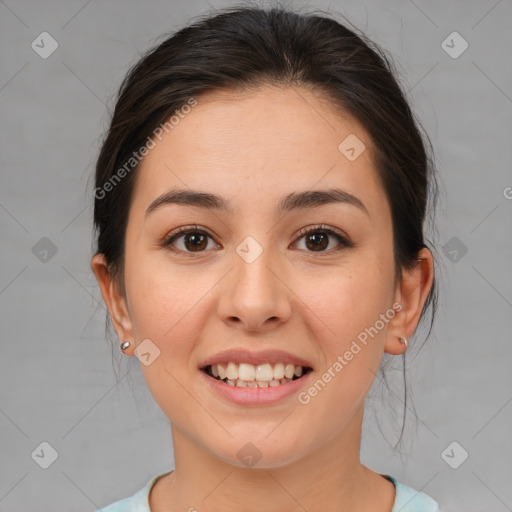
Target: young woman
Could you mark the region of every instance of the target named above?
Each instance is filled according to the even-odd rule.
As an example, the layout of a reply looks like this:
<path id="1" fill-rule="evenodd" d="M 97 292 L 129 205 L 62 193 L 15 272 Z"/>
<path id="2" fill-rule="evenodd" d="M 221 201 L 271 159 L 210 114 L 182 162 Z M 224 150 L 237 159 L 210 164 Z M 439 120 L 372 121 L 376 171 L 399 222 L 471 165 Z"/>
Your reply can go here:
<path id="1" fill-rule="evenodd" d="M 436 179 L 424 138 L 383 53 L 369 41 L 328 16 L 302 15 L 281 9 L 244 8 L 227 9 L 184 28 L 154 48 L 131 70 L 122 85 L 109 130 L 97 162 L 94 220 L 99 240 L 91 263 L 124 354 L 137 357 L 151 393 L 170 421 L 175 455 L 174 471 L 154 477 L 135 495 L 102 509 L 106 512 L 222 511 L 429 512 L 440 510 L 434 499 L 364 465 L 359 460 L 365 398 L 380 367 L 383 354 L 403 355 L 429 305 L 435 307 L 434 257 L 424 242 L 423 224 Z"/>

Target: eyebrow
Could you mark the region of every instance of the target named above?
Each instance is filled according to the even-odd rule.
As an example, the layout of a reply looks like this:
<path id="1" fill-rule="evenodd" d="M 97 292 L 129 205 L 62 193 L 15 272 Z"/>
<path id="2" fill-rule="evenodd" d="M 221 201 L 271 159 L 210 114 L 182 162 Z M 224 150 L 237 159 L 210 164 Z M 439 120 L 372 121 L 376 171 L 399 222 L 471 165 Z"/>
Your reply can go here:
<path id="1" fill-rule="evenodd" d="M 368 210 L 360 199 L 353 195 L 341 189 L 335 188 L 334 189 L 318 190 L 291 193 L 283 197 L 278 204 L 276 208 L 276 214 L 280 214 L 292 211 L 318 207 L 329 204 L 334 204 L 338 203 L 351 205 L 363 211 L 366 215 L 370 217 Z M 145 213 L 146 218 L 153 211 L 167 204 L 176 204 L 193 206 L 208 209 L 212 209 L 234 214 L 234 209 L 231 203 L 222 197 L 215 194 L 187 189 L 171 189 L 155 199 L 148 207 Z"/>

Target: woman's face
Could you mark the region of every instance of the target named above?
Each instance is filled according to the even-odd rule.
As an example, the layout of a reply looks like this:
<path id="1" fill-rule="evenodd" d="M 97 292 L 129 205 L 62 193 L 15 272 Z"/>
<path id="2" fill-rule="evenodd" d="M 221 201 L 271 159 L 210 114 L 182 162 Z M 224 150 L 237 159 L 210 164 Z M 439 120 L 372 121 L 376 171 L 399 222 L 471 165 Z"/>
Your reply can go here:
<path id="1" fill-rule="evenodd" d="M 177 431 L 214 457 L 243 467 L 243 453 L 254 451 L 255 467 L 272 467 L 295 461 L 349 432 L 377 372 L 384 349 L 398 345 L 398 336 L 407 336 L 392 305 L 401 296 L 395 282 L 391 214 L 371 156 L 369 136 L 355 119 L 337 114 L 327 102 L 306 89 L 262 87 L 247 94 L 216 92 L 197 98 L 197 104 L 148 153 L 139 167 L 126 230 L 125 275 L 126 303 L 121 300 L 115 327 L 122 341 L 129 339 L 134 346 L 145 340 L 141 366 L 150 391 Z M 219 383 L 201 369 L 207 362 L 264 363 L 292 363 L 295 356 L 312 370 L 296 382 L 255 389 Z M 150 205 L 164 194 L 177 190 L 217 195 L 230 209 L 162 201 L 148 211 Z M 335 189 L 358 198 L 351 201 L 295 201 L 296 196 Z M 167 247 L 164 241 L 178 229 L 190 227 L 195 235 L 179 234 Z M 219 353 L 231 349 L 249 352 L 217 357 Z M 325 232 L 327 227 L 340 234 L 350 245 Z M 317 227 L 316 232 L 304 236 L 301 230 Z M 257 373 L 265 382 L 267 365 Z M 244 378 L 251 374 L 251 367 L 244 366 Z M 293 385 L 293 392 L 275 391 Z M 218 390 L 229 387 L 230 398 Z"/>

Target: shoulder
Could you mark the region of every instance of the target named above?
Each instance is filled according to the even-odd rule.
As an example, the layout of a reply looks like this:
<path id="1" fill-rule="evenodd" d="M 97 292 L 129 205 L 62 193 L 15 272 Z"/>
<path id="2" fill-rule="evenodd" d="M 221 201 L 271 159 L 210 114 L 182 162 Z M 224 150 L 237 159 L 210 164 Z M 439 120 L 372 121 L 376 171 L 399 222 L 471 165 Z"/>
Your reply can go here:
<path id="1" fill-rule="evenodd" d="M 394 483 L 396 490 L 395 500 L 392 512 L 441 512 L 439 504 L 432 498 L 426 494 L 420 491 L 418 491 L 398 481 L 389 475 L 384 475 Z"/>
<path id="2" fill-rule="evenodd" d="M 140 512 L 144 511 L 145 512 L 149 512 L 151 510 L 138 507 L 136 507 L 136 503 L 135 496 L 137 495 L 134 495 L 111 504 L 96 511 L 95 512 Z"/>
<path id="3" fill-rule="evenodd" d="M 96 512 L 151 512 L 149 505 L 149 495 L 152 487 L 158 479 L 168 473 L 157 475 L 152 478 L 144 485 L 145 486 L 133 495 L 111 504 L 95 511 Z"/>
<path id="4" fill-rule="evenodd" d="M 394 478 L 388 475 L 382 475 L 392 481 L 395 486 L 396 494 L 392 512 L 441 512 L 439 505 L 433 498 L 398 481 Z M 150 491 L 157 479 L 169 473 L 165 473 L 151 478 L 142 489 L 130 497 L 121 500 L 101 509 L 94 512 L 151 512 L 149 505 L 149 497 Z"/>

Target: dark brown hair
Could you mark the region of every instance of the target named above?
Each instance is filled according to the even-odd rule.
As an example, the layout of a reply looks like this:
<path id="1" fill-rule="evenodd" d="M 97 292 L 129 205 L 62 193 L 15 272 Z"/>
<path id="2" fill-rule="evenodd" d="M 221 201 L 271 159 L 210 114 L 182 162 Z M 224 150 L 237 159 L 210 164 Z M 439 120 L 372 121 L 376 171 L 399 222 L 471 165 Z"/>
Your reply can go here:
<path id="1" fill-rule="evenodd" d="M 129 72 L 121 85 L 108 132 L 97 160 L 94 222 L 97 232 L 97 252 L 105 255 L 112 275 L 122 284 L 125 233 L 136 171 L 136 166 L 116 182 L 112 181 L 116 174 L 145 143 L 154 131 L 192 98 L 199 99 L 203 93 L 220 89 L 246 90 L 265 84 L 280 86 L 295 85 L 318 91 L 338 110 L 348 112 L 358 120 L 370 135 L 376 168 L 391 209 L 396 277 L 401 280 L 402 270 L 411 268 L 417 263 L 418 253 L 425 245 L 423 229 L 426 213 L 434 214 L 437 195 L 437 186 L 430 142 L 410 109 L 403 90 L 395 78 L 396 72 L 391 60 L 384 51 L 362 34 L 333 19 L 331 15 L 301 14 L 279 7 L 265 9 L 246 5 L 227 9 L 203 17 L 169 37 L 148 52 Z M 437 302 L 436 278 L 423 308 L 422 319 L 428 307 L 432 307 L 430 334 Z"/>

